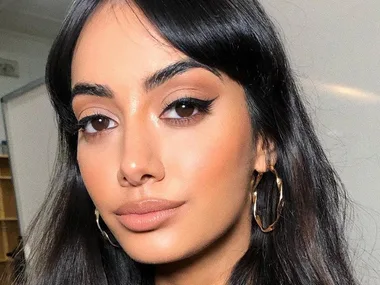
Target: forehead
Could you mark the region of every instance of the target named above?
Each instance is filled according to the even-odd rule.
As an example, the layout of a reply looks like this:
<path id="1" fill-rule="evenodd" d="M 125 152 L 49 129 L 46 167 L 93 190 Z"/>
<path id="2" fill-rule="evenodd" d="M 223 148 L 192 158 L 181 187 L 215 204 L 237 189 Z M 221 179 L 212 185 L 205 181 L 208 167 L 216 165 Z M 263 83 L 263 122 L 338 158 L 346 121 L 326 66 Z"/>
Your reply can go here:
<path id="1" fill-rule="evenodd" d="M 103 81 L 111 79 L 115 83 L 120 82 L 141 80 L 145 75 L 186 57 L 174 48 L 162 38 L 149 21 L 135 8 L 131 7 L 122 1 L 120 4 L 111 4 L 108 2 L 99 6 L 93 14 L 87 21 L 78 40 L 74 53 L 72 65 L 72 73 L 73 83 L 81 81 L 91 81 L 99 83 L 111 83 Z"/>

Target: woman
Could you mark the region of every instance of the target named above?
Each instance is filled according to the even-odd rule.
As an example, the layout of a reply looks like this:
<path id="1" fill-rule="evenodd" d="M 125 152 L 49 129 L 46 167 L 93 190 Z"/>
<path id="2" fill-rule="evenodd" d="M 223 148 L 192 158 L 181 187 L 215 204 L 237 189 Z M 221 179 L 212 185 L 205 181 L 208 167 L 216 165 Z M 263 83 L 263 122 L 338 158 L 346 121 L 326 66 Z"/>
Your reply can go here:
<path id="1" fill-rule="evenodd" d="M 301 101 L 282 47 L 270 21 L 259 3 L 254 0 L 109 1 L 81 0 L 74 3 L 50 53 L 47 69 L 47 83 L 57 115 L 60 138 L 60 150 L 50 194 L 34 224 L 27 244 L 31 247 L 26 276 L 20 279 L 21 284 L 158 284 L 324 284 L 355 284 L 347 255 L 343 224 L 345 195 L 333 170 L 320 146 Z"/>

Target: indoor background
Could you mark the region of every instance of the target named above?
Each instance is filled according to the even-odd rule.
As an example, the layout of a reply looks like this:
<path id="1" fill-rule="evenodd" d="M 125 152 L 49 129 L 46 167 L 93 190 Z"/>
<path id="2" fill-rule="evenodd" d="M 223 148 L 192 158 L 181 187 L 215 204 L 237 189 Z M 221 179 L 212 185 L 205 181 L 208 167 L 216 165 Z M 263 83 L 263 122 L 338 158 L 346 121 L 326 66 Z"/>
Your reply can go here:
<path id="1" fill-rule="evenodd" d="M 380 181 L 380 2 L 376 0 L 317 0 L 261 0 L 277 26 L 290 57 L 293 68 L 303 91 L 305 101 L 313 118 L 318 133 L 327 152 L 354 202 L 348 218 L 352 259 L 361 284 L 380 285 Z M 4 232 L 18 224 L 22 236 L 43 199 L 54 160 L 56 141 L 56 132 L 53 112 L 49 103 L 43 82 L 44 70 L 48 52 L 71 1 L 67 0 L 0 0 L 0 92 L 3 113 L 0 117 L 0 141 L 8 141 L 2 144 L 2 151 L 10 153 L 12 176 L 6 174 L 8 159 L 6 155 L 0 156 L 0 220 Z M 14 188 L 15 201 L 17 205 L 17 217 L 1 218 L 1 211 L 6 212 L 12 201 L 10 186 Z M 0 260 L 13 243 L 14 234 L 9 234 L 7 240 L 3 232 L 0 241 Z"/>

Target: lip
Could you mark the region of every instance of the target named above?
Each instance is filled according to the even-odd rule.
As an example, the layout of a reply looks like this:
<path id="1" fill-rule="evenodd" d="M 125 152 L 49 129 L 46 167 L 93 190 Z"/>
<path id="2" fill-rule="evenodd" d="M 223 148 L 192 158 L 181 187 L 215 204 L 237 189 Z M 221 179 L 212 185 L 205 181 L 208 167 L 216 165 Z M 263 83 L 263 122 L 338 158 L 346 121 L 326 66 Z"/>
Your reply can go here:
<path id="1" fill-rule="evenodd" d="M 130 230 L 136 232 L 143 232 L 156 230 L 165 224 L 171 218 L 178 212 L 178 208 L 186 202 L 180 201 L 174 201 L 158 199 L 150 199 L 148 200 L 144 200 L 133 202 L 129 202 L 118 208 L 115 212 L 116 216 L 120 223 Z"/>

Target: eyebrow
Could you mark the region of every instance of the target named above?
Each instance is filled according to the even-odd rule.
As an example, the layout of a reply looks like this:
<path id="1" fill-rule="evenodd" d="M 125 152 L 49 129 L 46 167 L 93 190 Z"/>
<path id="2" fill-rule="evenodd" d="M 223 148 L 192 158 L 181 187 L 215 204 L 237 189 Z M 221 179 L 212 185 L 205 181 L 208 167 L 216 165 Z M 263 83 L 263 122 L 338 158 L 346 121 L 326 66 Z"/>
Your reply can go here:
<path id="1" fill-rule="evenodd" d="M 151 75 L 144 79 L 144 88 L 146 92 L 150 91 L 158 87 L 166 82 L 172 78 L 178 75 L 182 74 L 191 69 L 198 68 L 206 69 L 218 77 L 222 80 L 221 73 L 216 69 L 200 63 L 196 61 L 191 59 L 182 60 L 169 65 L 164 68 L 157 71 Z M 113 93 L 112 89 L 105 85 L 89 83 L 78 83 L 73 87 L 72 92 L 72 99 L 77 95 L 91 95 L 101 97 L 109 98 L 113 98 Z"/>
<path id="2" fill-rule="evenodd" d="M 77 83 L 73 88 L 71 94 L 72 92 L 72 99 L 73 98 L 77 95 L 92 95 L 100 97 L 111 98 L 113 97 L 113 93 L 111 89 L 108 86 L 99 84 L 85 83 Z"/>
<path id="3" fill-rule="evenodd" d="M 163 84 L 172 78 L 177 75 L 182 74 L 191 69 L 198 68 L 206 69 L 221 79 L 222 79 L 221 74 L 217 69 L 208 66 L 191 59 L 182 60 L 172 64 L 156 72 L 152 75 L 145 79 L 144 83 L 145 91 L 149 91 Z"/>

